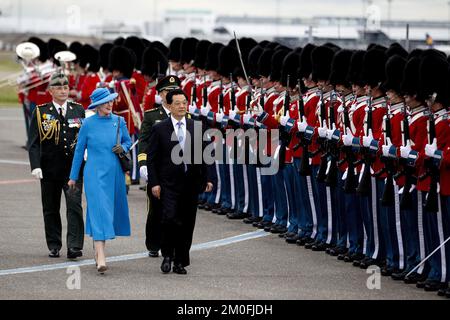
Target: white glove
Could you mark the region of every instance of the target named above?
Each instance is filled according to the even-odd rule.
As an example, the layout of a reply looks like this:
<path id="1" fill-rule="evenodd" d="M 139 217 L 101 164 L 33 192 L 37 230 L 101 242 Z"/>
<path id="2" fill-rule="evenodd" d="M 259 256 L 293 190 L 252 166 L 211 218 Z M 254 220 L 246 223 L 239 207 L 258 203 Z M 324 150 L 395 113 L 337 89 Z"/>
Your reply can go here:
<path id="1" fill-rule="evenodd" d="M 318 134 L 320 138 L 326 138 L 327 136 L 327 130 L 329 130 L 325 127 L 319 127 L 318 130 Z"/>
<path id="2" fill-rule="evenodd" d="M 148 179 L 148 175 L 147 166 L 141 166 L 139 172 L 140 172 L 140 176 L 147 181 Z"/>
<path id="3" fill-rule="evenodd" d="M 432 144 L 426 144 L 425 149 L 425 154 L 429 157 L 437 158 L 435 153 L 437 150 L 437 141 L 435 137 Z"/>
<path id="4" fill-rule="evenodd" d="M 405 159 L 407 159 L 412 149 L 411 150 L 411 145 L 410 141 L 408 141 L 406 146 L 401 146 L 400 149 L 400 156 Z"/>
<path id="5" fill-rule="evenodd" d="M 306 121 L 304 116 L 303 115 L 302 121 L 299 121 L 298 120 L 297 125 L 299 132 L 303 133 L 305 132 L 308 125 Z"/>
<path id="6" fill-rule="evenodd" d="M 367 136 L 363 136 L 363 146 L 367 148 L 370 147 L 370 144 L 373 139 L 372 131 L 370 129 L 369 132 Z"/>
<path id="7" fill-rule="evenodd" d="M 287 123 L 289 119 L 289 116 L 285 115 L 287 116 L 282 115 L 284 116 L 281 116 L 280 121 L 281 126 L 286 126 Z"/>
<path id="8" fill-rule="evenodd" d="M 209 106 L 205 107 L 202 106 L 200 110 L 201 115 L 205 117 L 206 117 L 210 110 L 210 107 Z"/>
<path id="9" fill-rule="evenodd" d="M 351 131 L 347 129 L 346 132 L 346 134 L 342 136 L 343 144 L 346 146 L 351 146 L 353 145 L 353 141 L 354 137 L 350 132 Z"/>
<path id="10" fill-rule="evenodd" d="M 392 145 L 393 144 L 390 144 L 386 145 L 382 145 L 382 153 L 384 157 L 389 157 L 389 150 Z"/>
<path id="11" fill-rule="evenodd" d="M 221 123 L 223 119 L 224 115 L 223 113 L 216 113 L 216 122 Z"/>
<path id="12" fill-rule="evenodd" d="M 158 94 L 156 95 L 155 96 L 155 103 L 160 104 L 162 104 L 162 99 Z"/>
<path id="13" fill-rule="evenodd" d="M 197 109 L 197 107 L 193 105 L 189 105 L 188 109 L 190 114 L 194 114 Z"/>
<path id="14" fill-rule="evenodd" d="M 243 116 L 244 125 L 245 124 L 249 124 L 249 121 L 252 117 L 252 115 L 247 113 L 246 112 Z"/>
<path id="15" fill-rule="evenodd" d="M 333 129 L 327 129 L 327 131 L 326 136 L 327 140 L 331 140 L 333 135 L 334 131 Z"/>
<path id="16" fill-rule="evenodd" d="M 229 116 L 230 120 L 234 120 L 234 119 L 236 115 L 236 111 L 234 110 L 230 110 L 229 112 Z"/>
<path id="17" fill-rule="evenodd" d="M 36 179 L 43 179 L 43 174 L 41 168 L 35 168 L 37 169 L 33 169 L 31 173 Z"/>

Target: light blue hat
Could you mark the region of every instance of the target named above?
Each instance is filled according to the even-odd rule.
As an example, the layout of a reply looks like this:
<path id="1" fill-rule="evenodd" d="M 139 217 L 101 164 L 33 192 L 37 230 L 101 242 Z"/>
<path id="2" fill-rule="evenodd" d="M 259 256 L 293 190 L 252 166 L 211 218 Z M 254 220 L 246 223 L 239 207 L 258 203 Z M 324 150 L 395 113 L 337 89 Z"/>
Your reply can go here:
<path id="1" fill-rule="evenodd" d="M 91 103 L 88 107 L 88 109 L 93 109 L 100 105 L 104 104 L 117 98 L 118 94 L 116 93 L 112 93 L 106 88 L 98 88 L 93 91 L 91 95 L 90 94 Z"/>

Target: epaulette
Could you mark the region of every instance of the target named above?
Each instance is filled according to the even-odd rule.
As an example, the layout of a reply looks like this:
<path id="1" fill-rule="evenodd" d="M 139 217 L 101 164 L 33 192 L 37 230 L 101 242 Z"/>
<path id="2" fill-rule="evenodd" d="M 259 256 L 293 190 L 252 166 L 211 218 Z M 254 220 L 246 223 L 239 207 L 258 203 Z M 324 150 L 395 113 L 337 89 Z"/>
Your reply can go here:
<path id="1" fill-rule="evenodd" d="M 35 107 L 37 108 L 47 105 L 47 103 L 42 104 L 38 105 Z"/>
<path id="2" fill-rule="evenodd" d="M 83 105 L 77 102 L 73 101 L 69 101 L 70 103 L 84 107 L 83 106 Z"/>
<path id="3" fill-rule="evenodd" d="M 153 112 L 158 110 L 158 108 L 154 108 L 150 109 L 145 111 L 146 112 Z"/>

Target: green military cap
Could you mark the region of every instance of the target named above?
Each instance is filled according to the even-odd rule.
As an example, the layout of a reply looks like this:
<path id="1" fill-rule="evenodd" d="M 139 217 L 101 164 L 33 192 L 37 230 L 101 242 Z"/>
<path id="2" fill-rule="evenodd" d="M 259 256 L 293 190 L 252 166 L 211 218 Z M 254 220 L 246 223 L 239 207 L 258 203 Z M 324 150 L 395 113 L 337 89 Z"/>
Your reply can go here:
<path id="1" fill-rule="evenodd" d="M 177 76 L 169 75 L 159 80 L 155 88 L 159 92 L 166 90 L 179 89 L 181 86 L 181 82 L 179 78 Z"/>
<path id="2" fill-rule="evenodd" d="M 63 73 L 59 72 L 56 72 L 52 74 L 50 79 L 49 86 L 61 86 L 68 85 L 69 83 L 67 76 Z"/>

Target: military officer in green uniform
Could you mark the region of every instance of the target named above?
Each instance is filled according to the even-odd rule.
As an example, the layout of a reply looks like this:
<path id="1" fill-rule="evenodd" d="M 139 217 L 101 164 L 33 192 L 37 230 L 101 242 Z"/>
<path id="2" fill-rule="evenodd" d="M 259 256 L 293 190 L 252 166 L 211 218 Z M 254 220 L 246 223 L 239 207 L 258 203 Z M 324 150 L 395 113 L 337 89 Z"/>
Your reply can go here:
<path id="1" fill-rule="evenodd" d="M 165 77 L 158 82 L 156 89 L 162 101 L 162 104 L 155 108 L 145 112 L 143 121 L 140 130 L 138 162 L 140 167 L 140 176 L 147 180 L 147 168 L 146 163 L 148 146 L 151 130 L 154 124 L 163 120 L 169 117 L 170 113 L 169 109 L 165 106 L 167 93 L 171 90 L 180 88 L 181 82 L 178 77 L 170 75 Z M 149 257 L 158 257 L 158 253 L 160 248 L 160 228 L 159 224 L 160 218 L 160 209 L 159 200 L 153 197 L 150 190 L 147 187 L 147 195 L 148 199 L 147 204 L 147 211 L 148 213 L 146 225 L 146 246 L 149 251 Z"/>
<path id="2" fill-rule="evenodd" d="M 50 77 L 49 90 L 53 101 L 36 107 L 31 118 L 29 144 L 28 148 L 32 174 L 35 178 L 40 180 L 41 188 L 41 198 L 42 202 L 47 246 L 50 251 L 49 256 L 55 258 L 61 256 L 59 252 L 62 246 L 61 236 L 62 230 L 60 211 L 61 193 L 64 192 L 66 201 L 67 213 L 67 258 L 72 259 L 82 256 L 82 252 L 84 236 L 84 226 L 81 199 L 82 185 L 80 181 L 75 191 L 70 191 L 67 186 L 72 163 L 74 149 L 80 127 L 85 116 L 85 111 L 82 105 L 77 103 L 68 101 L 69 89 L 68 79 L 64 74 L 57 72 Z"/>

